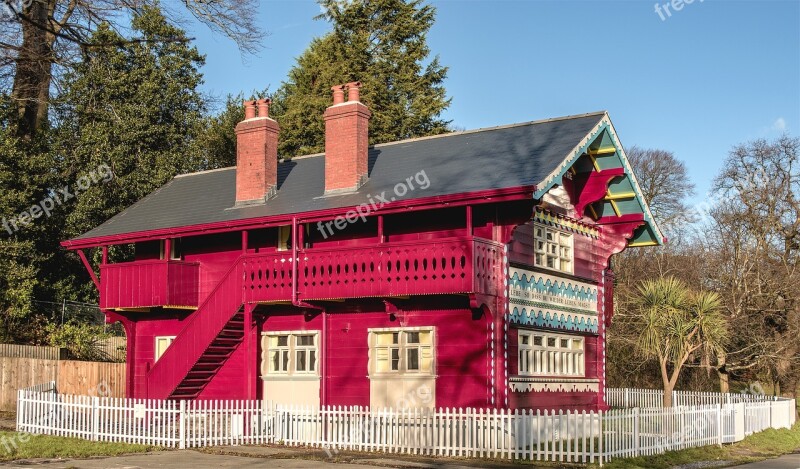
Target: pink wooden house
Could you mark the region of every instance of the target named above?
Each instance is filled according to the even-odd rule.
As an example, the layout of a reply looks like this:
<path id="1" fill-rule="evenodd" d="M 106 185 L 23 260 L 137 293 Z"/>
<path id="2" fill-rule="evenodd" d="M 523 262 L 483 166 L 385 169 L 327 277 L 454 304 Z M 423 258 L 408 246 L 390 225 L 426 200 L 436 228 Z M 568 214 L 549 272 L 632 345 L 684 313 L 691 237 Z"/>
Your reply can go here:
<path id="1" fill-rule="evenodd" d="M 88 233 L 62 244 L 80 254 L 100 291 L 100 305 L 110 322 L 122 322 L 128 338 L 127 396 L 162 399 L 265 399 L 281 403 L 391 407 L 560 408 L 595 409 L 604 408 L 605 331 L 612 315 L 613 275 L 609 268 L 610 257 L 629 246 L 659 245 L 663 238 L 648 209 L 610 119 L 604 112 L 565 117 L 368 146 L 369 109 L 359 101 L 358 82 L 334 88 L 333 103 L 325 112 L 325 153 L 278 160 L 279 124 L 268 116 L 269 100 L 245 103 L 246 118 L 237 127 L 237 167 L 182 175 Z M 108 245 L 133 245 L 135 261 L 108 264 Z M 83 251 L 100 247 L 105 255 L 97 279 Z"/>

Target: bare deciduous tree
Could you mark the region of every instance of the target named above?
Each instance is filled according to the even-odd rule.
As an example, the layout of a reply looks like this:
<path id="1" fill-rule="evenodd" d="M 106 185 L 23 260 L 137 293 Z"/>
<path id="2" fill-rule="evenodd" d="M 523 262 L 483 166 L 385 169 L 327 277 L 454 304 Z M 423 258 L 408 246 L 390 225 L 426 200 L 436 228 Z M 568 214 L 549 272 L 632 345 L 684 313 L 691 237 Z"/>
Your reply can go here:
<path id="1" fill-rule="evenodd" d="M 691 220 L 687 204 L 687 199 L 694 194 L 694 186 L 691 182 L 685 164 L 676 158 L 672 152 L 656 149 L 644 149 L 634 145 L 625 152 L 636 175 L 644 196 L 656 220 L 668 231 L 672 231 L 677 225 Z"/>
<path id="2" fill-rule="evenodd" d="M 159 0 L 2 0 L 5 11 L 0 17 L 0 80 L 4 81 L 17 108 L 17 136 L 30 139 L 47 121 L 48 103 L 55 79 L 62 69 L 69 67 L 75 54 L 82 48 L 90 47 L 88 38 L 99 23 L 108 22 L 118 29 L 124 29 L 129 14 L 147 5 L 160 5 Z M 243 52 L 255 52 L 262 36 L 255 22 L 254 12 L 257 6 L 256 0 L 172 0 L 180 5 L 180 9 L 163 6 L 172 21 L 180 22 L 182 13 L 186 12 L 208 27 L 233 39 Z"/>
<path id="3" fill-rule="evenodd" d="M 797 386 L 800 361 L 800 292 L 796 287 L 800 277 L 800 139 L 783 136 L 772 142 L 757 140 L 736 147 L 731 151 L 721 174 L 715 181 L 715 189 L 723 202 L 713 211 L 707 239 L 714 256 L 712 260 L 718 268 L 708 280 L 723 296 L 734 339 L 719 369 L 722 388 L 726 388 L 730 373 L 742 379 L 759 374 L 771 380 L 776 393 L 788 387 L 793 393 Z"/>

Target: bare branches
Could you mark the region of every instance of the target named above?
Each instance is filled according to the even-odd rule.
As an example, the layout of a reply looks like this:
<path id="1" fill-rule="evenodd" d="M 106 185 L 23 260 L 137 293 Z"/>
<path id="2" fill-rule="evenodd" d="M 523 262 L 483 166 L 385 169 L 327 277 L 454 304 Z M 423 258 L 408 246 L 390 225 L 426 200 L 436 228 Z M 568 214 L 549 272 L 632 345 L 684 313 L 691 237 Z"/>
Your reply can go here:
<path id="1" fill-rule="evenodd" d="M 628 149 L 626 153 L 640 184 L 645 198 L 658 222 L 662 224 L 669 230 L 684 222 L 690 222 L 689 215 L 686 205 L 686 199 L 694 193 L 694 186 L 691 182 L 685 164 L 676 158 L 673 153 L 667 151 L 655 149 L 645 149 L 635 146 Z"/>
<path id="2" fill-rule="evenodd" d="M 126 34 L 119 34 L 118 38 L 110 42 L 99 42 L 91 39 L 100 24 L 107 24 L 117 32 L 127 28 L 131 14 L 139 14 L 145 6 L 161 8 L 162 4 L 157 0 L 36 0 L 24 3 L 20 10 L 10 1 L 11 15 L 0 18 L 0 81 L 0 85 L 13 81 L 11 94 L 19 115 L 17 135 L 29 140 L 48 119 L 48 106 L 51 90 L 59 88 L 59 73 L 72 67 L 75 59 L 91 48 L 126 46 L 131 44 L 156 42 L 161 43 L 190 41 L 185 37 L 147 37 L 131 38 Z M 180 21 L 182 14 L 188 14 L 215 31 L 231 38 L 245 54 L 257 51 L 264 35 L 257 26 L 255 13 L 259 3 L 254 0 L 172 0 L 180 6 L 180 12 L 175 12 L 167 17 L 174 24 Z"/>
<path id="3" fill-rule="evenodd" d="M 182 0 L 186 8 L 194 17 L 214 31 L 218 32 L 234 40 L 241 51 L 248 53 L 255 53 L 260 47 L 260 42 L 263 38 L 264 34 L 255 22 L 258 3 L 253 0 Z"/>

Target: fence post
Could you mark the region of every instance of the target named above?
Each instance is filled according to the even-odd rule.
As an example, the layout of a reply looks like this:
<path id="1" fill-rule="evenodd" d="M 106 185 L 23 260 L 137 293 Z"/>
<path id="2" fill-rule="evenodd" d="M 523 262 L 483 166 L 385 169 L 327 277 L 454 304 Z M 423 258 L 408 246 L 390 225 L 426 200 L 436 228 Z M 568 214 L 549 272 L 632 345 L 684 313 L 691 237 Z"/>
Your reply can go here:
<path id="1" fill-rule="evenodd" d="M 723 441 L 723 404 L 721 400 L 717 407 L 717 421 L 718 441 L 718 445 L 722 447 Z"/>
<path id="2" fill-rule="evenodd" d="M 640 410 L 638 406 L 632 410 L 634 410 L 634 431 L 635 451 L 634 456 L 639 456 L 640 454 Z"/>
<path id="3" fill-rule="evenodd" d="M 598 414 L 599 423 L 598 421 L 599 427 L 598 449 L 599 455 L 599 466 L 603 467 L 605 457 L 604 448 L 604 429 L 605 421 L 603 411 L 599 409 Z"/>
<path id="4" fill-rule="evenodd" d="M 186 401 L 181 399 L 179 409 L 179 449 L 186 449 L 186 418 L 185 414 L 186 408 Z"/>
<path id="5" fill-rule="evenodd" d="M 17 394 L 18 398 L 17 399 L 16 427 L 17 432 L 22 431 L 21 425 L 23 421 L 23 415 L 25 411 L 25 403 L 23 402 L 24 396 L 24 392 L 22 389 L 18 389 Z"/>
<path id="6" fill-rule="evenodd" d="M 99 437 L 99 423 L 100 419 L 99 412 L 99 396 L 94 396 L 90 399 L 92 399 L 91 416 L 92 414 L 92 433 L 91 437 L 92 441 L 98 441 Z"/>

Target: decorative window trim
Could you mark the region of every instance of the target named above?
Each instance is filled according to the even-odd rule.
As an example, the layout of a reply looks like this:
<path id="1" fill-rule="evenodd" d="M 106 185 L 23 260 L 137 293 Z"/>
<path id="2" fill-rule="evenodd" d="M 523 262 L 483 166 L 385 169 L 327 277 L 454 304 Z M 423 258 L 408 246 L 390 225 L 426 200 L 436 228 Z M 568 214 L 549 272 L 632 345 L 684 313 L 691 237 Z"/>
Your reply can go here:
<path id="1" fill-rule="evenodd" d="M 559 334 L 543 331 L 524 330 L 518 329 L 517 355 L 518 363 L 517 368 L 518 376 L 525 377 L 571 377 L 580 378 L 585 377 L 585 354 L 586 338 L 582 336 Z"/>
<path id="2" fill-rule="evenodd" d="M 555 378 L 551 379 L 541 378 L 519 377 L 513 377 L 509 379 L 509 387 L 512 392 L 599 392 L 599 379 L 567 378 Z"/>
<path id="3" fill-rule="evenodd" d="M 283 378 L 306 379 L 318 379 L 320 364 L 319 339 L 319 331 L 296 331 L 272 331 L 262 332 L 261 344 L 262 348 L 260 370 L 262 379 L 279 379 Z M 272 369 L 272 353 L 276 351 L 286 353 L 283 363 L 286 369 L 276 370 Z M 286 345 L 278 345 L 273 343 L 271 339 L 285 336 L 287 338 Z M 300 337 L 313 337 L 313 344 L 300 344 Z M 302 362 L 304 365 L 302 371 L 297 368 Z"/>
<path id="4" fill-rule="evenodd" d="M 538 222 L 534 222 L 533 227 L 534 231 L 533 236 L 534 249 L 533 260 L 533 265 L 540 268 L 572 275 L 574 272 L 575 257 L 574 252 L 574 240 L 573 233 Z"/>
<path id="5" fill-rule="evenodd" d="M 176 337 L 177 336 L 154 336 L 154 363 L 158 361 L 163 354 L 169 347 Z M 161 353 L 159 353 L 159 342 L 163 341 L 168 342 Z"/>
<path id="6" fill-rule="evenodd" d="M 544 210 L 538 206 L 532 218 L 534 222 L 543 224 L 574 233 L 596 239 L 599 238 L 599 231 L 597 227 L 563 215 Z"/>
<path id="7" fill-rule="evenodd" d="M 436 368 L 435 345 L 435 327 L 402 327 L 398 328 L 368 328 L 369 363 L 368 363 L 369 378 L 394 379 L 400 379 L 408 377 L 434 377 Z M 397 334 L 397 343 L 390 342 L 379 343 L 380 335 Z M 379 360 L 387 360 L 389 370 L 379 370 Z M 416 360 L 418 369 L 408 369 L 409 364 Z M 413 333 L 418 333 L 417 339 L 420 342 L 410 342 Z M 393 370 L 394 365 L 398 368 Z"/>

